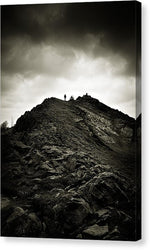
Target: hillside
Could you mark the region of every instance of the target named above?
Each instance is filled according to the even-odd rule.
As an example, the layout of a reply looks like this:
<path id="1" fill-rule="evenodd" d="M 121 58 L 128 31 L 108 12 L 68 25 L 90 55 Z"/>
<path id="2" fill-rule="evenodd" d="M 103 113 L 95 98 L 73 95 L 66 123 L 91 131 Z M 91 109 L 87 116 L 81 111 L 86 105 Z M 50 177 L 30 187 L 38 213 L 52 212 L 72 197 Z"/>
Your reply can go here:
<path id="1" fill-rule="evenodd" d="M 48 237 L 93 239 L 134 240 L 136 237 L 135 226 L 135 206 L 136 184 L 135 157 L 136 153 L 135 142 L 136 128 L 134 119 L 101 103 L 98 100 L 86 95 L 71 101 L 64 101 L 54 98 L 45 99 L 42 104 L 39 105 L 27 112 L 18 119 L 15 126 L 2 134 L 2 236 L 9 236 Z"/>

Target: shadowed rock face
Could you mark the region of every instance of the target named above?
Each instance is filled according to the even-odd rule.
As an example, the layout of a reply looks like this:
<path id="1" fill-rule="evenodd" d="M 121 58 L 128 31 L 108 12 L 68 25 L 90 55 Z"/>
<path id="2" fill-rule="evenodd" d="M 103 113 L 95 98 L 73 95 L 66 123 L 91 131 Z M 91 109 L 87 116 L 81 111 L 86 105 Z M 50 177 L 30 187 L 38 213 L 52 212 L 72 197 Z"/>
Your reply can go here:
<path id="1" fill-rule="evenodd" d="M 50 237 L 96 239 L 128 240 L 132 240 L 136 239 L 135 230 L 135 197 L 136 191 L 135 168 L 135 120 L 120 112 L 112 109 L 89 96 L 84 96 L 68 102 L 53 98 L 45 99 L 43 103 L 37 106 L 19 118 L 15 126 L 2 134 L 2 236 Z"/>

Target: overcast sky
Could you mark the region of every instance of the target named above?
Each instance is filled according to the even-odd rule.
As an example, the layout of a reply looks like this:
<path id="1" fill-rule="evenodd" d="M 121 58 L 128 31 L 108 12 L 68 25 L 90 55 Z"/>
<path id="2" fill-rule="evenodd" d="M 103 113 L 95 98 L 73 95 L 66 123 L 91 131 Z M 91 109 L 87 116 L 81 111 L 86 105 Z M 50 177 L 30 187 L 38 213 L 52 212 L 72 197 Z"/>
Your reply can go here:
<path id="1" fill-rule="evenodd" d="M 66 93 L 68 100 L 72 94 L 75 98 L 87 93 L 104 103 L 129 115 L 135 118 L 136 78 L 136 34 L 135 30 L 136 22 L 136 3 L 131 1 L 127 2 L 119 2 L 60 4 L 38 5 L 3 6 L 1 11 L 2 19 L 2 81 L 1 85 L 2 103 L 2 111 L 1 122 L 6 120 L 10 123 L 12 116 L 14 121 L 27 110 L 42 102 L 46 97 L 59 97 L 61 100 Z"/>

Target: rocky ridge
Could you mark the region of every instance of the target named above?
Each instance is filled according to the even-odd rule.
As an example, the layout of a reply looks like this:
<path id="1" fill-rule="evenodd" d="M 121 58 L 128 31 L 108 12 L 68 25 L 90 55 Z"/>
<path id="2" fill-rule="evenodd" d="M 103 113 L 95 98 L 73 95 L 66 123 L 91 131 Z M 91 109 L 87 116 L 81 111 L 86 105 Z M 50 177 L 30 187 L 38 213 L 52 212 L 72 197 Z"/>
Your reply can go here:
<path id="1" fill-rule="evenodd" d="M 135 120 L 126 115 L 103 104 L 97 100 L 87 95 L 67 102 L 54 98 L 45 99 L 43 103 L 37 106 L 20 117 L 14 127 L 2 133 L 2 236 L 70 238 L 91 239 L 136 240 L 135 223 L 136 218 L 135 213 L 136 178 L 135 171 Z"/>

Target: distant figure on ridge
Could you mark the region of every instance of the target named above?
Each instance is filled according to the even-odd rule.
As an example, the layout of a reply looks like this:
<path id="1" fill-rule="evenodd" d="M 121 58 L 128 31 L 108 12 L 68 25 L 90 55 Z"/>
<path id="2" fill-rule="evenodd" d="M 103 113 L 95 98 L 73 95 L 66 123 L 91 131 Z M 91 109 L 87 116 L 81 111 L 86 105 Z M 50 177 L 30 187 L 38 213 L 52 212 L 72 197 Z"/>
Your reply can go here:
<path id="1" fill-rule="evenodd" d="M 64 101 L 66 101 L 66 94 L 64 94 Z"/>
<path id="2" fill-rule="evenodd" d="M 72 95 L 70 98 L 70 101 L 73 101 L 74 99 L 74 97 Z"/>

